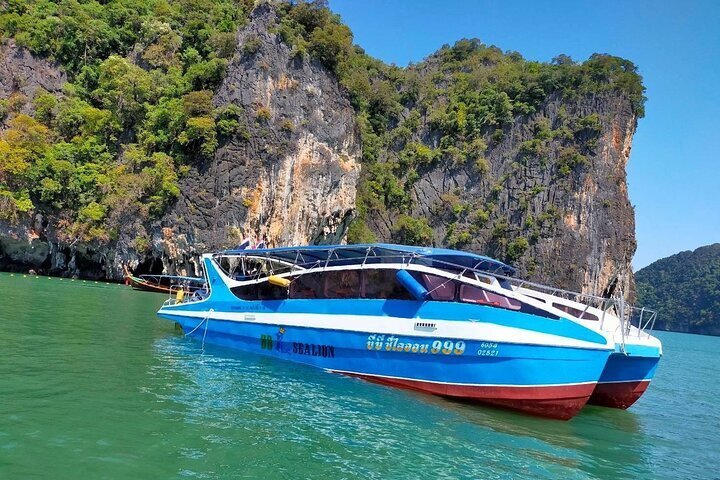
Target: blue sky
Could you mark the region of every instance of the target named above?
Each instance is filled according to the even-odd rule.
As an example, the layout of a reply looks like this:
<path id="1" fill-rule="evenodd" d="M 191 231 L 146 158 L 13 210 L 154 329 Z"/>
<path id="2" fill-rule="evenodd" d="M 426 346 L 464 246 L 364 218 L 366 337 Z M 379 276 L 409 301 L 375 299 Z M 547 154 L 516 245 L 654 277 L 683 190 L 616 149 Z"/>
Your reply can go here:
<path id="1" fill-rule="evenodd" d="M 638 249 L 633 262 L 635 268 L 641 268 L 659 258 L 720 240 L 720 1 L 568 1 L 542 2 L 538 1 L 420 0 L 330 0 L 330 6 L 353 30 L 356 43 L 373 56 L 401 66 L 421 60 L 444 44 L 453 44 L 457 39 L 474 37 L 505 50 L 516 50 L 530 60 L 549 61 L 559 53 L 565 53 L 577 60 L 586 60 L 594 51 L 628 58 L 637 64 L 647 89 L 646 116 L 639 122 L 628 167 L 629 194 L 636 211 Z"/>

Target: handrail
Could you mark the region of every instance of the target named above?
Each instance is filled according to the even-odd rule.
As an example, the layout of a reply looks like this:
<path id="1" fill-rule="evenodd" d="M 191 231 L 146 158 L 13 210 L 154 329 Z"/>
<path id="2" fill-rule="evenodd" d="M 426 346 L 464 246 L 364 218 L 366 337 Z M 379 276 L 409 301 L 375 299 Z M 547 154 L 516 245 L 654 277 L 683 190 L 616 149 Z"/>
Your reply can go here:
<path id="1" fill-rule="evenodd" d="M 497 270 L 491 271 L 465 265 L 458 264 L 444 260 L 432 258 L 432 263 L 446 268 L 470 271 L 481 274 L 490 275 L 496 278 L 506 280 L 519 287 L 535 289 L 547 292 L 552 296 L 569 295 L 590 300 L 605 301 L 606 297 L 556 288 L 522 279 L 507 276 L 497 272 Z M 362 259 L 361 265 L 367 265 L 369 260 L 379 263 L 390 263 L 388 262 L 377 262 L 377 260 L 387 260 L 396 259 L 400 263 L 408 265 L 412 263 L 418 264 L 425 256 L 415 253 L 411 255 L 404 254 L 374 255 L 370 256 L 371 251 L 370 247 L 364 256 L 342 258 L 338 257 L 335 248 L 332 253 L 333 258 L 329 257 L 322 262 L 323 267 L 331 266 L 335 263 Z M 268 260 L 286 263 L 282 260 L 273 258 L 265 252 L 261 255 L 253 255 L 251 251 L 240 253 L 221 253 L 214 256 L 219 257 L 253 257 L 259 260 Z M 295 267 L 301 267 L 305 269 L 310 269 L 321 264 L 319 260 L 312 261 L 291 265 Z"/>
<path id="2" fill-rule="evenodd" d="M 634 326 L 637 330 L 638 339 L 643 334 L 649 336 L 653 330 L 657 318 L 658 312 L 644 307 L 641 308 L 637 307 L 629 307 L 630 309 L 628 323 L 628 331 L 630 331 L 630 326 Z M 634 318 L 637 318 L 637 326 L 632 325 Z M 639 311 L 639 316 L 634 314 Z"/>
<path id="3" fill-rule="evenodd" d="M 369 246 L 362 254 L 352 257 L 341 258 L 337 253 L 344 247 L 336 247 L 331 250 L 326 258 L 322 260 L 318 259 L 306 262 L 302 254 L 302 248 L 298 248 L 295 258 L 296 262 L 291 265 L 290 273 L 294 274 L 297 267 L 307 270 L 321 266 L 325 268 L 336 263 L 358 261 L 364 269 L 368 264 L 379 263 L 393 263 L 388 260 L 393 260 L 403 265 L 418 264 L 422 265 L 422 260 L 428 258 L 436 268 L 457 270 L 461 272 L 465 271 L 491 276 L 499 280 L 506 280 L 512 286 L 536 291 L 559 299 L 571 301 L 585 305 L 585 312 L 589 306 L 593 306 L 603 312 L 600 328 L 604 324 L 606 313 L 611 307 L 616 306 L 616 314 L 621 323 L 623 350 L 626 332 L 629 336 L 634 311 L 641 310 L 641 318 L 647 313 L 651 316 L 647 321 L 638 323 L 638 336 L 644 333 L 652 331 L 658 313 L 645 308 L 641 309 L 627 305 L 622 297 L 605 297 L 595 294 L 585 293 L 562 289 L 508 276 L 500 273 L 501 267 L 491 270 L 477 268 L 482 262 L 474 266 L 463 265 L 440 259 L 436 257 L 429 257 L 417 252 L 408 252 L 399 250 L 392 253 L 378 255 L 373 246 Z M 287 260 L 274 258 L 266 251 L 254 256 L 252 250 L 236 252 L 222 252 L 214 254 L 213 258 L 232 257 L 254 258 L 260 260 L 280 262 L 287 264 Z M 347 249 L 358 248 L 348 244 Z M 255 279 L 260 279 L 259 271 Z M 302 263 L 297 262 L 302 258 Z"/>
<path id="4" fill-rule="evenodd" d="M 169 298 L 163 302 L 163 306 L 175 305 L 187 301 L 191 301 L 186 296 L 192 296 L 194 293 L 203 289 L 203 287 L 198 286 L 196 287 L 188 285 L 178 284 L 172 284 L 168 290 L 169 294 Z M 178 300 L 177 296 L 179 291 L 184 291 L 185 295 L 182 300 Z"/>

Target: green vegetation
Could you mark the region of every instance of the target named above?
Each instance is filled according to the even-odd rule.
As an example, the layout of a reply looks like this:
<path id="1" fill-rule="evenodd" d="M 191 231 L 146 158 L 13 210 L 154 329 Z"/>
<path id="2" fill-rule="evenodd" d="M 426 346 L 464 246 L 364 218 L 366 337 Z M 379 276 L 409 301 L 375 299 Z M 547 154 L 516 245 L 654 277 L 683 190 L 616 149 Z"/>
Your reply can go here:
<path id="1" fill-rule="evenodd" d="M 0 210 L 6 219 L 17 220 L 20 214 L 34 210 L 54 212 L 61 220 L 62 231 L 70 241 L 76 240 L 110 240 L 129 215 L 141 220 L 157 218 L 179 193 L 178 179 L 194 159 L 213 156 L 219 138 L 239 130 L 238 111 L 212 108 L 212 91 L 222 81 L 227 61 L 234 51 L 236 28 L 246 20 L 252 1 L 214 0 L 151 1 L 113 0 L 103 3 L 68 0 L 31 2 L 18 0 L 4 4 L 0 13 L 0 33 L 35 53 L 61 62 L 70 79 L 64 95 L 58 97 L 41 90 L 31 100 L 17 96 L 0 104 L 0 116 L 8 119 L 8 128 L 0 138 Z M 18 114 L 23 104 L 33 104 L 33 116 Z"/>
<path id="2" fill-rule="evenodd" d="M 551 94 L 559 94 L 571 98 L 608 91 L 620 92 L 627 95 L 639 116 L 643 116 L 644 88 L 632 62 L 607 55 L 594 55 L 586 62 L 578 64 L 563 55 L 549 64 L 527 61 L 515 52 L 505 53 L 493 46 L 487 46 L 476 40 L 461 40 L 451 47 L 447 45 L 420 65 L 402 69 L 384 64 L 367 56 L 361 49 L 352 46 L 352 34 L 320 1 L 286 6 L 279 32 L 298 55 L 309 52 L 337 74 L 341 82 L 349 91 L 358 115 L 363 146 L 364 169 L 358 204 L 361 216 L 372 210 L 393 210 L 396 214 L 407 215 L 413 210 L 409 189 L 422 173 L 440 164 L 456 168 L 467 168 L 478 177 L 486 176 L 491 169 L 486 157 L 487 146 L 502 140 L 504 128 L 518 119 L 535 113 Z M 522 151 L 529 155 L 544 156 L 547 143 L 555 134 L 546 120 L 536 127 L 536 140 Z M 560 178 L 584 163 L 584 155 L 566 150 L 557 167 Z M 576 131 L 588 134 L 599 129 L 599 118 L 595 114 L 580 122 Z M 355 233 L 367 231 L 356 225 L 348 235 L 351 242 L 362 241 Z M 560 131 L 568 142 L 575 142 L 575 132 L 566 128 Z M 437 142 L 427 143 L 427 129 Z"/>
<path id="3" fill-rule="evenodd" d="M 563 60 L 547 64 L 526 61 L 516 53 L 505 54 L 495 47 L 485 45 L 476 40 L 461 40 L 451 47 L 447 46 L 421 64 L 404 70 L 382 64 L 366 57 L 360 49 L 340 60 L 334 68 L 350 92 L 359 117 L 364 150 L 364 181 L 374 186 L 362 190 L 358 202 L 361 212 L 391 210 L 391 216 L 414 212 L 410 190 L 419 176 L 442 165 L 452 169 L 464 168 L 470 176 L 482 181 L 492 169 L 487 154 L 503 139 L 505 127 L 536 113 L 552 94 L 572 98 L 608 91 L 621 92 L 629 97 L 639 116 L 643 114 L 643 89 L 640 77 L 631 63 L 615 57 L 596 55 L 582 65 Z M 554 130 L 547 119 L 541 118 L 534 127 L 534 139 L 521 145 L 519 158 L 528 163 L 548 164 L 551 149 L 560 153 L 554 164 L 557 179 L 562 179 L 586 164 L 586 156 L 600 132 L 600 119 L 596 114 L 576 122 L 570 118 Z M 507 240 L 495 243 L 500 247 L 495 253 L 510 260 L 519 255 L 519 250 L 507 251 Z M 492 201 L 504 190 L 505 180 L 499 179 L 490 189 L 486 201 Z M 446 237 L 446 241 L 460 246 L 470 236 L 453 234 Z M 349 241 L 359 241 L 350 234 Z M 483 203 L 472 208 L 484 208 Z"/>
<path id="4" fill-rule="evenodd" d="M 213 107 L 211 96 L 223 79 L 229 58 L 235 53 L 235 31 L 246 22 L 253 0 L 109 0 L 105 2 L 68 0 L 6 1 L 0 12 L 0 35 L 62 64 L 70 79 L 62 97 L 40 91 L 32 100 L 16 96 L 0 101 L 0 116 L 10 126 L 0 139 L 0 201 L 4 216 L 13 220 L 34 209 L 55 214 L 65 222 L 63 230 L 82 240 L 111 239 L 127 216 L 144 221 L 158 218 L 179 193 L 178 180 L 193 163 L 212 157 L 223 138 L 233 135 L 250 141 L 250 131 L 244 118 L 265 126 L 278 115 L 263 105 L 248 113 L 235 106 Z M 358 192 L 358 219 L 351 224 L 349 242 L 367 241 L 375 237 L 365 220 L 373 213 L 389 213 L 396 219 L 394 238 L 407 243 L 433 243 L 434 234 L 427 220 L 413 218 L 413 188 L 424 174 L 435 168 L 462 170 L 487 191 L 487 198 L 452 212 L 453 227 L 444 240 L 459 247 L 468 244 L 485 228 L 508 259 L 521 257 L 529 245 L 508 241 L 507 236 L 518 237 L 505 222 L 501 239 L 495 207 L 511 174 L 494 171 L 488 158 L 513 123 L 533 120 L 533 139 L 522 144 L 513 168 L 520 173 L 525 165 L 550 163 L 550 152 L 560 152 L 555 165 L 557 181 L 567 181 L 574 169 L 581 168 L 603 125 L 597 114 L 578 119 L 560 111 L 561 126 L 537 116 L 551 95 L 570 99 L 610 92 L 626 95 L 638 116 L 642 116 L 644 99 L 641 78 L 632 62 L 608 55 L 594 55 L 582 64 L 561 55 L 550 63 L 533 62 L 470 38 L 445 46 L 422 63 L 403 69 L 374 60 L 353 44 L 352 32 L 327 7 L 325 0 L 278 3 L 279 22 L 272 28 L 297 56 L 309 56 L 325 64 L 347 90 L 356 111 L 363 148 L 363 169 Z M 243 56 L 254 56 L 263 45 L 258 37 L 250 37 L 239 47 Z M 289 134 L 298 127 L 279 116 L 281 130 Z M 33 117 L 18 114 L 28 101 L 33 104 Z"/>
<path id="5" fill-rule="evenodd" d="M 527 239 L 523 237 L 518 237 L 508 244 L 507 250 L 507 254 L 508 260 L 512 262 L 516 261 L 522 257 L 529 247 L 529 243 Z"/>
<path id="6" fill-rule="evenodd" d="M 720 242 L 699 248 L 694 251 L 685 251 L 657 261 L 635 273 L 638 305 L 659 311 L 656 328 L 669 330 L 703 334 L 720 335 Z"/>
<path id="7" fill-rule="evenodd" d="M 425 218 L 414 218 L 407 215 L 402 215 L 397 219 L 393 233 L 393 240 L 399 243 L 415 245 L 424 245 L 431 244 L 433 240 L 433 231 Z"/>

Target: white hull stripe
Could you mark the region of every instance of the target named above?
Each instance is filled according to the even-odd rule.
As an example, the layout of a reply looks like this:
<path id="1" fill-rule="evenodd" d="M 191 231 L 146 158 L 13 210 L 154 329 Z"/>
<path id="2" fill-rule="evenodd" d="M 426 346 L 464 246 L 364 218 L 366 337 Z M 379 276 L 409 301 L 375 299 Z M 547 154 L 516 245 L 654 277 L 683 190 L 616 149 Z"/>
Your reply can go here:
<path id="1" fill-rule="evenodd" d="M 387 379 L 400 380 L 446 385 L 477 387 L 501 387 L 524 388 L 547 387 L 561 387 L 566 386 L 589 385 L 599 383 L 593 381 L 556 384 L 538 384 L 528 385 L 506 384 L 484 384 L 468 383 L 446 382 L 395 376 L 365 373 L 332 369 L 324 369 L 328 372 L 349 375 L 354 375 L 364 377 L 387 378 Z"/>
<path id="2" fill-rule="evenodd" d="M 384 334 L 432 338 L 447 338 L 496 342 L 501 343 L 576 348 L 598 350 L 613 350 L 613 347 L 555 335 L 478 321 L 423 320 L 422 318 L 400 318 L 396 317 L 336 314 L 231 312 L 190 311 L 171 309 L 161 309 L 158 313 L 162 315 L 182 316 L 186 317 L 247 323 L 263 324 L 334 330 L 373 334 Z M 435 323 L 436 328 L 431 331 L 424 329 L 415 329 L 415 322 Z"/>

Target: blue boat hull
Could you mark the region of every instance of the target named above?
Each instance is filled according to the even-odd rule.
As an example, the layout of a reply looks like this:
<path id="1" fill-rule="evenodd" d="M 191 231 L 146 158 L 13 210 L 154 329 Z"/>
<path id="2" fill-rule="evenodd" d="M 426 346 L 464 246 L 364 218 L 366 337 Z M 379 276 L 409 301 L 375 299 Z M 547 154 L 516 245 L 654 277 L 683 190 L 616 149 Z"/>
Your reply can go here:
<path id="1" fill-rule="evenodd" d="M 571 418 L 583 407 L 593 392 L 610 352 L 606 350 L 478 341 L 446 338 L 438 339 L 425 336 L 401 336 L 342 330 L 336 330 L 263 323 L 193 317 L 160 313 L 164 317 L 179 323 L 185 332 L 206 342 L 310 365 L 330 371 L 363 378 L 374 382 L 407 388 L 444 396 L 472 400 L 512 408 L 539 415 L 564 419 Z"/>
<path id="2" fill-rule="evenodd" d="M 649 386 L 660 360 L 660 352 L 654 349 L 633 352 L 631 345 L 626 353 L 615 352 L 610 356 L 591 397 L 589 403 L 613 408 L 626 409 L 632 405 L 642 396 Z"/>

